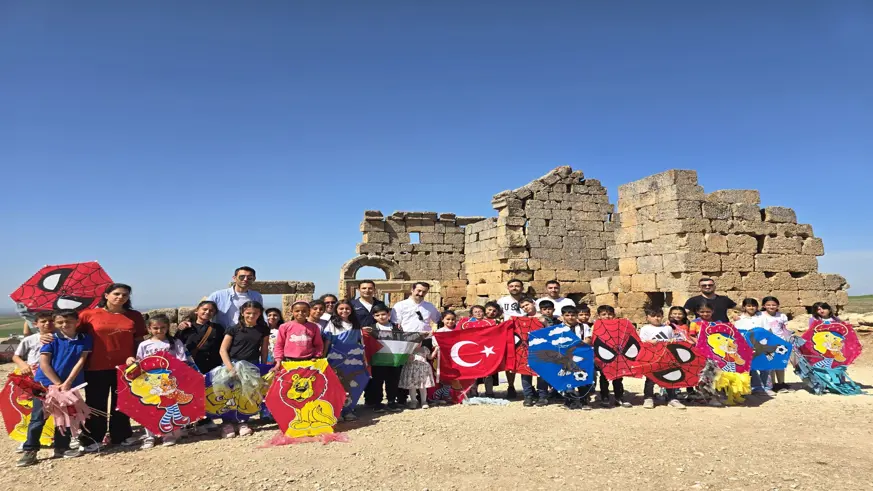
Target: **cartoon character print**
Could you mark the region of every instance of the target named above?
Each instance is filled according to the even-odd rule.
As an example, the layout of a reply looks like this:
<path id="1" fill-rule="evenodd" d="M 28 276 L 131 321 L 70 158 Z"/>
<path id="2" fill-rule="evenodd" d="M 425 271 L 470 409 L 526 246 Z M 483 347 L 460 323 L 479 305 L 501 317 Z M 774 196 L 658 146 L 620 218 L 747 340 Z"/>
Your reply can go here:
<path id="1" fill-rule="evenodd" d="M 279 378 L 280 389 L 280 398 L 282 402 L 295 409 L 295 417 L 290 423 L 285 433 L 289 437 L 311 436 L 331 432 L 333 427 L 337 422 L 332 405 L 328 402 L 318 399 L 325 393 L 327 386 L 327 381 L 318 368 L 301 367 L 292 369 Z M 324 359 L 316 361 L 326 365 Z"/>
<path id="2" fill-rule="evenodd" d="M 710 347 L 715 354 L 723 359 L 726 363 L 722 370 L 726 372 L 737 372 L 736 365 L 745 365 L 745 361 L 738 353 L 737 344 L 734 338 L 720 333 L 716 333 L 708 336 L 707 341 Z"/>
<path id="3" fill-rule="evenodd" d="M 664 388 L 678 388 L 691 387 L 697 385 L 700 379 L 700 372 L 704 368 L 706 360 L 689 341 L 671 340 L 667 342 L 653 344 L 645 343 L 635 364 L 639 367 L 640 374 L 653 379 L 660 386 Z"/>
<path id="4" fill-rule="evenodd" d="M 33 399 L 32 395 L 22 390 L 9 380 L 0 394 L 0 402 L 3 406 L 4 421 L 9 429 L 9 435 L 15 442 L 26 442 L 28 431 L 33 404 Z M 53 441 L 55 427 L 53 417 L 48 416 L 40 437 L 41 446 L 50 446 Z M 12 373 L 20 374 L 19 369 L 15 368 Z M 7 420 L 7 414 L 12 416 L 12 420 Z"/>
<path id="5" fill-rule="evenodd" d="M 10 295 L 20 313 L 31 322 L 36 312 L 61 309 L 82 310 L 96 306 L 105 288 L 113 282 L 97 261 L 44 267 L 17 289 Z"/>
<path id="6" fill-rule="evenodd" d="M 634 326 L 628 319 L 598 319 L 594 324 L 592 346 L 594 350 L 596 364 L 607 379 L 612 380 L 626 376 L 639 376 L 635 362 L 641 351 L 642 344 Z"/>
<path id="7" fill-rule="evenodd" d="M 844 335 L 840 335 L 840 333 L 828 330 L 821 330 L 812 335 L 813 345 L 813 349 L 824 357 L 813 365 L 820 368 L 831 368 L 834 362 L 845 362 L 846 358 L 842 352 L 844 344 Z"/>
<path id="8" fill-rule="evenodd" d="M 709 358 L 715 361 L 723 372 L 730 373 L 747 373 L 750 369 L 750 363 L 754 355 L 754 351 L 745 338 L 732 324 L 720 322 L 706 322 L 697 320 L 701 323 L 701 330 L 696 347 Z"/>
<path id="9" fill-rule="evenodd" d="M 139 398 L 143 404 L 155 406 L 165 411 L 159 422 L 161 431 L 169 433 L 190 423 L 190 418 L 182 415 L 179 406 L 190 403 L 193 399 L 192 395 L 179 390 L 177 381 L 169 369 L 169 362 L 165 357 L 152 355 L 144 358 L 139 362 L 131 366 L 125 373 L 125 380 L 129 383 L 131 392 Z"/>

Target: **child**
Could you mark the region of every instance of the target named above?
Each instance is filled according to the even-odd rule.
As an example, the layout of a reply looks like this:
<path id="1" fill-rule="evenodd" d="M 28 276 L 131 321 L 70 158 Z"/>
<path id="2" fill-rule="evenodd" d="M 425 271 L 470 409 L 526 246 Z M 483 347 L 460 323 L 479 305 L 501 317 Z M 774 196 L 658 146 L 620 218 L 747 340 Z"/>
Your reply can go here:
<path id="1" fill-rule="evenodd" d="M 280 309 L 275 308 L 268 308 L 265 312 L 265 314 L 267 325 L 270 330 L 268 349 L 267 363 L 271 363 L 275 361 L 273 357 L 273 352 L 275 345 L 276 338 L 280 326 L 285 323 Z"/>
<path id="2" fill-rule="evenodd" d="M 739 318 L 734 322 L 734 326 L 741 331 L 745 331 L 761 327 L 763 326 L 761 313 L 759 310 L 759 305 L 756 299 L 752 298 L 745 298 L 742 302 L 742 309 L 743 311 Z"/>
<path id="3" fill-rule="evenodd" d="M 696 343 L 696 336 L 692 336 L 689 331 L 689 322 L 686 311 L 682 306 L 674 306 L 669 309 L 668 315 L 669 325 L 673 328 L 674 338 L 683 341 L 688 341 L 692 343 Z"/>
<path id="4" fill-rule="evenodd" d="M 712 322 L 714 310 L 714 305 L 706 299 L 697 304 L 695 313 L 696 317 L 689 325 L 689 334 L 696 340 L 700 333 L 702 327 L 710 322 Z M 722 407 L 722 403 L 716 398 L 709 398 L 707 402 L 710 407 Z M 702 401 L 707 399 L 704 394 L 700 394 Z"/>
<path id="5" fill-rule="evenodd" d="M 236 373 L 232 362 L 245 361 L 256 365 L 266 363 L 269 340 L 269 330 L 263 318 L 263 307 L 261 303 L 256 301 L 247 301 L 239 308 L 239 324 L 227 329 L 220 347 L 220 355 L 225 367 L 232 376 Z M 225 423 L 222 428 L 222 438 L 232 438 L 236 436 L 234 427 L 232 423 Z M 239 423 L 239 436 L 247 436 L 253 433 L 252 429 L 245 423 Z"/>
<path id="6" fill-rule="evenodd" d="M 794 334 L 787 326 L 788 320 L 786 315 L 779 312 L 780 302 L 776 297 L 768 296 L 762 299 L 762 305 L 764 309 L 762 316 L 763 327 L 778 336 L 782 339 L 790 342 Z M 785 393 L 790 392 L 788 384 L 785 383 L 785 370 L 774 370 L 773 375 L 775 379 L 772 390 L 778 393 Z M 790 360 L 793 366 L 796 362 L 796 354 L 792 352 Z"/>
<path id="7" fill-rule="evenodd" d="M 329 352 L 332 346 L 363 347 L 362 332 L 357 317 L 354 313 L 354 306 L 347 300 L 337 302 L 335 311 L 322 331 L 329 338 L 324 351 Z M 342 409 L 341 416 L 344 421 L 356 421 L 358 418 L 355 412 L 358 401 L 349 399 L 347 393 L 347 402 Z M 347 361 L 344 359 L 339 362 Z M 335 363 L 328 358 L 330 362 Z"/>
<path id="8" fill-rule="evenodd" d="M 614 405 L 628 408 L 633 406 L 623 399 L 624 392 L 623 381 L 623 377 L 619 377 L 612 381 L 614 399 Z M 600 379 L 600 403 L 602 407 L 611 407 L 613 404 L 610 400 L 609 391 L 609 381 L 601 370 Z M 604 320 L 611 320 L 616 318 L 615 310 L 612 306 L 606 305 L 602 305 L 597 308 L 598 318 Z"/>
<path id="9" fill-rule="evenodd" d="M 485 304 L 485 319 L 494 321 L 495 323 L 500 322 L 500 320 L 503 315 L 503 310 L 497 302 L 492 301 Z"/>
<path id="10" fill-rule="evenodd" d="M 281 368 L 282 360 L 308 360 L 323 357 L 325 349 L 321 330 L 317 323 L 313 321 L 312 311 L 307 302 L 297 301 L 291 306 L 292 320 L 283 324 L 279 328 L 273 353 L 275 364 L 273 371 Z"/>
<path id="11" fill-rule="evenodd" d="M 430 362 L 433 358 L 431 351 L 426 347 L 422 345 L 418 345 L 402 368 L 398 385 L 401 388 L 406 389 L 411 391 L 407 406 L 410 409 L 415 409 L 419 406 L 413 391 L 417 390 L 421 403 L 421 409 L 429 409 L 427 398 L 427 388 L 431 387 L 435 385 L 433 374 L 432 366 Z"/>
<path id="12" fill-rule="evenodd" d="M 131 365 L 144 358 L 160 351 L 164 351 L 169 353 L 179 360 L 185 362 L 193 362 L 187 353 L 183 343 L 169 334 L 170 318 L 164 314 L 158 314 L 148 317 L 147 328 L 150 338 L 138 346 L 136 357 L 130 357 L 126 360 L 127 365 Z M 156 438 L 155 434 L 146 428 L 146 435 L 141 448 L 149 449 L 154 447 Z M 174 446 L 180 435 L 179 431 L 163 436 L 163 446 Z"/>
<path id="13" fill-rule="evenodd" d="M 812 316 L 809 322 L 810 327 L 815 321 L 840 321 L 840 319 L 834 315 L 834 312 L 831 306 L 825 302 L 817 302 L 812 305 Z"/>
<path id="14" fill-rule="evenodd" d="M 323 314 L 325 313 L 326 307 L 323 300 L 318 299 L 313 301 L 309 303 L 309 312 L 308 321 L 317 325 L 321 328 L 327 325 L 328 320 L 322 318 Z"/>
<path id="15" fill-rule="evenodd" d="M 470 316 L 469 321 L 474 322 L 479 320 L 483 320 L 485 317 L 485 307 L 480 305 L 473 305 L 470 310 Z"/>
<path id="16" fill-rule="evenodd" d="M 386 406 L 382 404 L 384 385 L 384 393 L 387 400 L 387 410 L 394 412 L 402 412 L 402 407 L 398 404 L 399 394 L 399 381 L 402 367 L 386 366 L 371 366 L 371 379 L 365 390 L 365 404 L 373 409 L 374 413 L 382 413 L 386 410 Z M 374 305 L 371 314 L 376 322 L 374 326 L 363 327 L 364 332 L 385 331 L 402 331 L 400 327 L 390 321 L 390 309 L 384 304 Z"/>
<path id="17" fill-rule="evenodd" d="M 573 306 L 564 306 L 561 311 L 561 316 L 563 320 L 563 324 L 571 329 L 582 341 L 585 345 L 590 345 L 592 340 L 592 327 L 586 323 L 582 324 L 579 320 L 580 312 L 578 308 Z M 593 387 L 591 384 L 587 386 L 578 387 L 576 393 L 571 392 L 567 393 L 567 406 L 571 409 L 577 409 L 590 410 L 589 399 L 589 395 Z M 586 322 L 590 316 L 590 310 L 587 306 L 583 304 L 586 309 L 588 314 L 585 318 Z M 540 400 L 543 400 L 541 395 Z"/>
<path id="18" fill-rule="evenodd" d="M 523 298 L 519 303 L 521 309 L 526 317 L 535 317 L 537 313 L 536 308 L 536 304 L 534 300 L 530 298 Z"/>
<path id="19" fill-rule="evenodd" d="M 554 316 L 554 312 L 555 308 L 554 303 L 550 300 L 542 300 L 539 305 L 540 310 L 540 314 L 539 319 L 543 323 L 544 327 L 548 327 L 560 323 L 560 321 Z"/>
<path id="20" fill-rule="evenodd" d="M 217 304 L 209 300 L 203 300 L 197 306 L 189 319 L 190 327 L 183 330 L 177 330 L 175 337 L 183 342 L 194 363 L 201 373 L 205 374 L 222 364 L 220 353 L 220 347 L 225 334 L 225 327 L 211 321 L 218 309 Z M 195 423 L 195 434 L 204 435 L 209 431 L 218 428 L 211 419 L 206 418 Z"/>
<path id="21" fill-rule="evenodd" d="M 495 324 L 500 323 L 504 313 L 499 303 L 494 301 L 490 301 L 485 304 L 485 320 L 491 321 Z M 489 376 L 482 379 L 485 385 L 485 396 L 491 398 L 495 397 L 493 387 L 499 383 L 499 371 Z M 506 398 L 513 399 L 517 396 L 514 386 L 514 376 L 510 378 L 509 371 L 507 373 L 509 387 Z"/>
<path id="22" fill-rule="evenodd" d="M 77 333 L 78 313 L 68 310 L 55 312 L 53 319 L 55 331 L 52 341 L 41 347 L 39 366 L 34 376 L 34 380 L 46 386 L 55 385 L 63 391 L 68 391 L 84 383 L 83 369 L 88 356 L 93 348 L 93 338 L 86 334 Z M 37 463 L 37 455 L 40 448 L 40 438 L 47 418 L 43 410 L 43 400 L 34 396 L 28 429 L 28 435 L 23 448 L 23 454 L 16 464 L 19 468 Z M 54 436 L 54 458 L 73 458 L 83 454 L 81 448 L 70 450 L 71 433 L 68 429 L 64 431 L 56 430 Z"/>
<path id="23" fill-rule="evenodd" d="M 40 339 L 41 335 L 51 335 L 54 331 L 52 324 L 52 312 L 40 312 L 36 314 L 34 322 L 37 332 L 24 338 L 16 348 L 12 359 L 18 369 L 20 374 L 25 375 L 32 375 L 38 367 L 40 360 L 40 354 L 42 346 Z"/>
<path id="24" fill-rule="evenodd" d="M 537 377 L 536 389 L 534 389 L 533 382 L 533 376 L 521 374 L 521 379 L 522 391 L 524 399 L 523 407 L 544 406 L 548 405 L 548 392 L 549 386 L 542 377 Z M 530 317 L 537 318 L 536 302 L 530 298 L 523 298 L 519 304 L 526 317 Z"/>
<path id="25" fill-rule="evenodd" d="M 453 311 L 447 310 L 442 313 L 442 319 L 439 327 L 436 332 L 448 332 L 454 330 L 457 325 L 458 319 L 457 314 Z M 451 391 L 453 386 L 452 383 L 445 383 L 440 381 L 440 387 L 433 393 L 433 401 L 441 404 L 445 404 L 451 402 Z M 433 354 L 433 358 L 437 357 L 439 353 L 439 346 L 435 344 Z M 457 382 L 456 386 L 459 390 L 461 385 Z"/>
<path id="26" fill-rule="evenodd" d="M 661 342 L 668 342 L 675 338 L 672 326 L 663 324 L 663 314 L 661 310 L 648 307 L 645 309 L 647 324 L 641 327 L 639 332 L 641 341 L 647 343 L 655 344 Z M 654 381 L 647 376 L 644 385 L 644 401 L 643 408 L 650 409 L 654 409 Z M 668 406 L 678 409 L 683 409 L 687 408 L 676 398 L 676 389 L 666 389 Z"/>

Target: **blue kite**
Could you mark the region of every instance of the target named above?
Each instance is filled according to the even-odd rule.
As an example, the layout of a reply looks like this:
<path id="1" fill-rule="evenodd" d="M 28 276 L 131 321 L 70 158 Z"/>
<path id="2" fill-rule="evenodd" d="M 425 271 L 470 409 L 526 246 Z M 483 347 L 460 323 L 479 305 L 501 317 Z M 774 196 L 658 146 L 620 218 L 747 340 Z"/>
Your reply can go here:
<path id="1" fill-rule="evenodd" d="M 786 369 L 793 347 L 790 342 L 784 340 L 775 334 L 763 328 L 754 328 L 746 331 L 742 331 L 745 338 L 749 345 L 753 348 L 754 354 L 751 364 L 751 369 L 764 371 L 775 370 L 782 370 Z"/>
<path id="2" fill-rule="evenodd" d="M 595 380 L 594 353 L 591 347 L 583 343 L 570 327 L 562 324 L 529 332 L 528 340 L 528 364 L 533 372 L 547 381 L 553 387 L 562 393 L 579 387 L 593 384 Z"/>
<path id="3" fill-rule="evenodd" d="M 341 382 L 347 395 L 342 411 L 343 416 L 353 412 L 371 377 L 368 368 L 362 339 L 361 330 L 351 329 L 331 336 L 331 344 L 327 358 L 328 362 Z"/>

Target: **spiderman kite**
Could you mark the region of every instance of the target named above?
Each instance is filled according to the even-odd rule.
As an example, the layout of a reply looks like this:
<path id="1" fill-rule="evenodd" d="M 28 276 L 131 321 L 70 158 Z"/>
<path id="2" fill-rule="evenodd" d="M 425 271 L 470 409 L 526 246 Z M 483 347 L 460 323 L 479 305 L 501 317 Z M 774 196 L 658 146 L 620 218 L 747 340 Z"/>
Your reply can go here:
<path id="1" fill-rule="evenodd" d="M 596 363 L 602 374 L 609 380 L 613 380 L 627 376 L 640 377 L 639 368 L 635 363 L 641 351 L 641 341 L 632 323 L 627 319 L 599 319 L 594 323 L 592 344 L 594 351 Z"/>
<path id="2" fill-rule="evenodd" d="M 113 282 L 97 261 L 61 265 L 45 266 L 10 295 L 22 316 L 31 321 L 36 312 L 66 309 L 79 311 L 96 306 L 106 288 Z"/>

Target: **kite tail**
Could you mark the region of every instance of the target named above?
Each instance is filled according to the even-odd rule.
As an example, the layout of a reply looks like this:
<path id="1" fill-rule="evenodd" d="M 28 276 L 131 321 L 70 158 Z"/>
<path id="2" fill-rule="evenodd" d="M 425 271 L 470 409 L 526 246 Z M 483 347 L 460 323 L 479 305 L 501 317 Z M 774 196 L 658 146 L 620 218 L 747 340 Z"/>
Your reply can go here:
<path id="1" fill-rule="evenodd" d="M 704 397 L 708 399 L 718 399 L 718 394 L 714 386 L 716 380 L 721 372 L 716 363 L 712 360 L 707 360 L 705 365 L 699 374 L 699 381 L 695 389 Z"/>
<path id="2" fill-rule="evenodd" d="M 751 388 L 750 373 L 722 372 L 715 381 L 714 389 L 719 390 L 724 390 L 727 397 L 727 405 L 735 405 L 744 403 L 745 399 L 741 396 L 751 394 Z"/>
<path id="3" fill-rule="evenodd" d="M 815 384 L 823 392 L 815 392 L 819 395 L 826 391 L 841 395 L 858 395 L 862 393 L 860 386 L 851 379 L 846 372 L 846 366 L 838 366 L 840 367 L 827 368 L 813 367 L 811 377 L 815 380 Z"/>
<path id="4" fill-rule="evenodd" d="M 255 406 L 259 406 L 263 400 L 263 391 L 267 382 L 263 379 L 257 366 L 245 361 L 237 361 L 233 363 L 235 371 L 235 375 L 231 376 L 223 365 L 212 370 L 212 386 L 225 388 L 229 393 L 232 389 L 239 388 L 240 398 L 249 402 Z"/>

